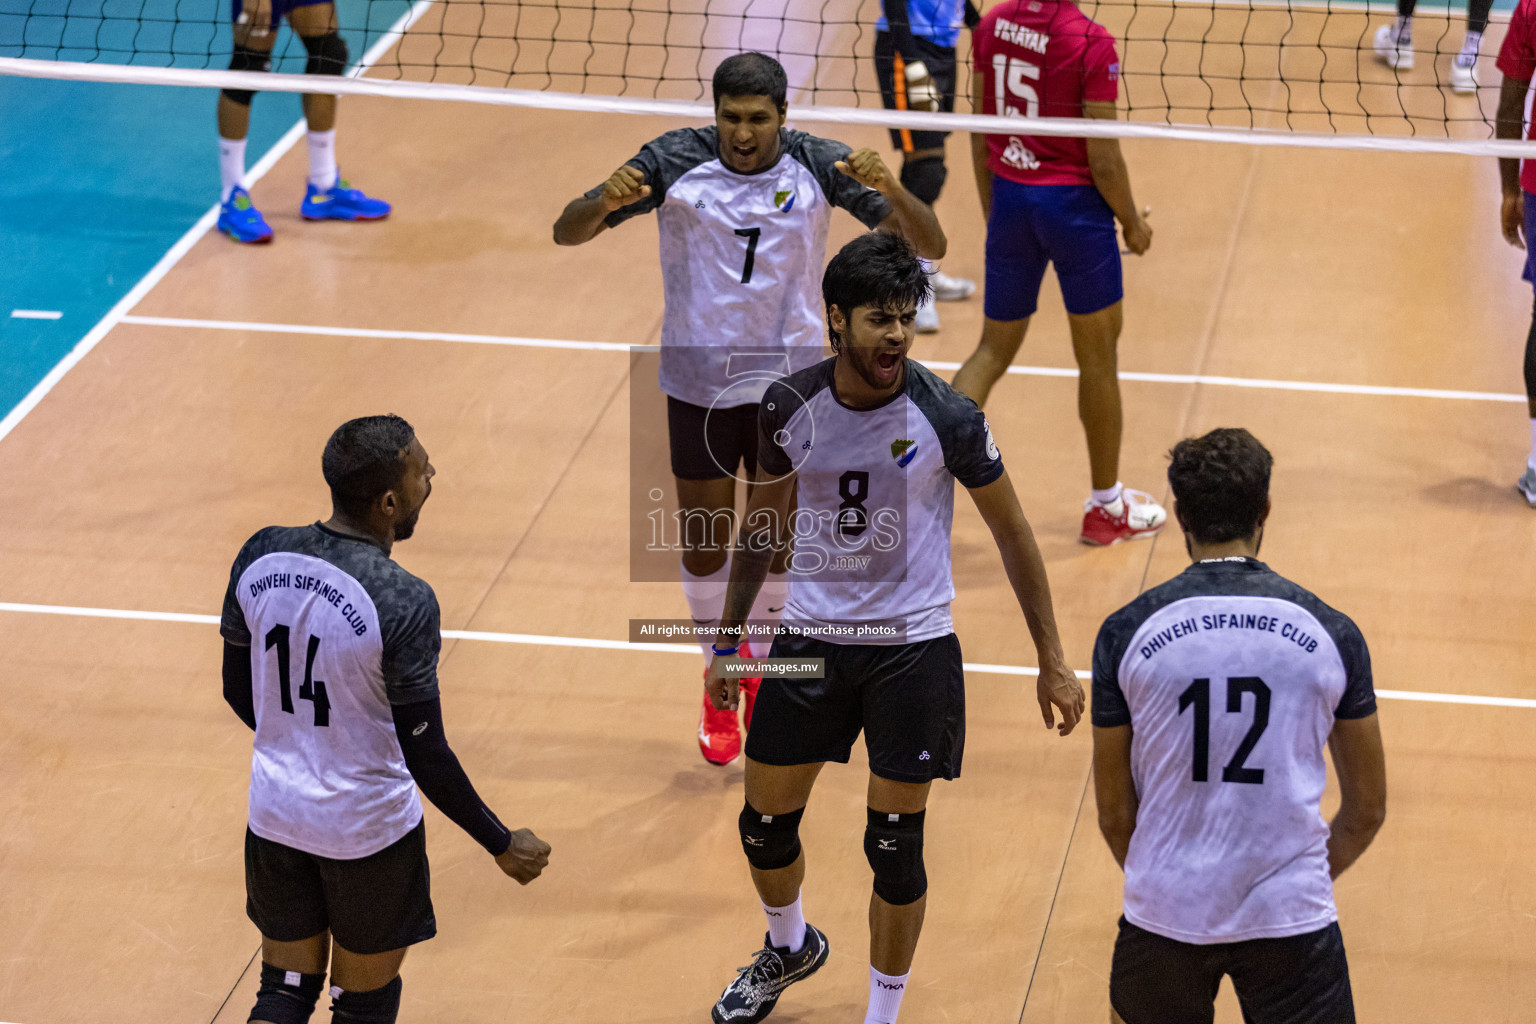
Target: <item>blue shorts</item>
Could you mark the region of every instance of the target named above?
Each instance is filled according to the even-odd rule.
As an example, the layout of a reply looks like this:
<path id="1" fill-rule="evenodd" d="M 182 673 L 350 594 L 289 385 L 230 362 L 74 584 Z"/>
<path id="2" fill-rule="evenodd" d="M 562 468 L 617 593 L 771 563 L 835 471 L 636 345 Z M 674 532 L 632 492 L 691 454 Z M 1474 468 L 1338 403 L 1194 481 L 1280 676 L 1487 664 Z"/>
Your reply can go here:
<path id="1" fill-rule="evenodd" d="M 1054 264 L 1067 311 L 1074 314 L 1089 314 L 1113 305 L 1123 297 L 1119 243 L 1112 211 L 1094 185 L 1025 185 L 994 175 L 986 242 L 985 316 L 991 320 L 1014 321 L 1031 316 L 1037 308 L 1038 296 L 1047 263 Z"/>
<path id="2" fill-rule="evenodd" d="M 1522 278 L 1536 287 L 1536 252 L 1532 249 L 1534 233 L 1536 230 L 1536 195 L 1522 191 L 1523 205 L 1524 235 L 1526 243 L 1526 257 Z"/>
<path id="3" fill-rule="evenodd" d="M 300 7 L 315 6 L 334 2 L 334 0 L 269 0 L 270 8 L 270 28 L 275 31 L 280 25 L 282 20 L 293 10 Z M 232 16 L 232 22 L 238 23 L 244 5 L 247 0 L 231 0 Z M 251 5 L 255 7 L 255 0 L 251 0 Z"/>

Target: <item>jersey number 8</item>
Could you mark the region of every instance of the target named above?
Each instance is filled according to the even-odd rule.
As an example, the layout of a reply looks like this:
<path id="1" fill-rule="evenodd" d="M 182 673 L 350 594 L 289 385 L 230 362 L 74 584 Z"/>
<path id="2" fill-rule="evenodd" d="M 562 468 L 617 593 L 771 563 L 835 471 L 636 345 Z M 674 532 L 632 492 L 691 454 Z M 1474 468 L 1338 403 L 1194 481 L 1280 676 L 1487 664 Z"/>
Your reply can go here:
<path id="1" fill-rule="evenodd" d="M 1006 116 L 1020 116 L 1021 110 L 1008 102 L 1010 96 L 1024 103 L 1023 116 L 1034 118 L 1039 117 L 1039 102 L 1037 92 L 1026 80 L 1036 81 L 1040 80 L 1041 70 L 1037 65 L 1001 54 L 993 56 L 993 71 L 996 114 Z"/>
<path id="2" fill-rule="evenodd" d="M 319 637 L 311 636 L 308 641 L 304 675 L 298 694 L 300 699 L 311 701 L 314 709 L 314 726 L 319 727 L 328 727 L 330 707 L 324 682 L 313 679 L 313 670 L 320 643 Z M 290 630 L 288 626 L 280 624 L 269 630 L 265 637 L 265 651 L 277 647 L 279 685 L 282 711 L 291 714 L 296 714 L 291 691 L 290 646 Z"/>

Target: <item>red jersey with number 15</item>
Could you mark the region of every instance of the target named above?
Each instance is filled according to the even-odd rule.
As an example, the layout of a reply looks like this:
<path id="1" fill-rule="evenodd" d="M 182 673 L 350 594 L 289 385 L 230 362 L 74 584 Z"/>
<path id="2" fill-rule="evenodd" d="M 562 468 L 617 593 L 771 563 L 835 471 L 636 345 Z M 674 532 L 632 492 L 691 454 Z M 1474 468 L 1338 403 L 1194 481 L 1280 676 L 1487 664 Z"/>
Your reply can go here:
<path id="1" fill-rule="evenodd" d="M 1509 78 L 1528 84 L 1536 73 L 1536 0 L 1520 0 L 1513 13 L 1497 59 L 1497 69 Z M 1524 192 L 1536 193 L 1536 161 L 1526 160 L 1522 163 L 1521 186 Z M 1527 125 L 1526 135 L 1527 139 L 1536 139 L 1536 120 Z"/>
<path id="2" fill-rule="evenodd" d="M 1012 116 L 1084 117 L 1084 101 L 1116 101 L 1118 93 L 1119 63 L 1112 34 L 1082 13 L 1071 0 L 1005 0 L 986 13 L 972 35 L 976 74 L 985 76 L 981 113 Z M 989 167 L 1001 177 L 1023 184 L 1092 184 L 1083 138 L 1018 135 L 988 135 Z"/>

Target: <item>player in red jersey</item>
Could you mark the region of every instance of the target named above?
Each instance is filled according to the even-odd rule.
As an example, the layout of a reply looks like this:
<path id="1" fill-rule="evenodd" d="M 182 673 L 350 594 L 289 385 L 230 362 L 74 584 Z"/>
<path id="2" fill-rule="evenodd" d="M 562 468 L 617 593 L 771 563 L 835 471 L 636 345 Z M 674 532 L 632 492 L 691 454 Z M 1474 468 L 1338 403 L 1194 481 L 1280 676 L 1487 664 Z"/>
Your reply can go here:
<path id="1" fill-rule="evenodd" d="M 979 346 L 962 366 L 952 385 L 982 405 L 1017 353 L 1036 305 L 1046 265 L 1054 264 L 1068 314 L 1079 377 L 1079 409 L 1089 452 L 1092 497 L 1086 502 L 1081 541 L 1101 545 L 1153 534 L 1166 522 L 1166 512 L 1145 493 L 1123 488 L 1118 478 L 1122 419 L 1115 352 L 1123 317 L 1120 252 L 1114 227 L 1118 218 L 1128 250 L 1139 255 L 1150 246 L 1152 231 L 1133 199 L 1127 170 L 1116 140 L 972 134 L 972 151 L 978 189 L 987 216 L 985 322 Z M 1067 0 L 1004 0 L 985 15 L 973 34 L 973 107 L 982 113 L 1012 116 L 1116 118 L 1119 66 L 1112 35 Z"/>
<path id="2" fill-rule="evenodd" d="M 1497 66 L 1504 76 L 1497 119 L 1498 138 L 1518 139 L 1522 136 L 1525 97 L 1536 69 L 1536 0 L 1520 0 L 1514 12 L 1497 60 Z M 1536 224 L 1536 165 L 1527 159 L 1523 171 L 1518 159 L 1500 158 L 1503 200 L 1501 211 L 1502 232 L 1508 243 L 1527 250 L 1523 278 L 1536 286 L 1536 260 L 1528 247 Z M 1530 419 L 1532 448 L 1526 468 L 1516 485 L 1521 494 L 1530 506 L 1536 509 L 1536 311 L 1533 311 L 1533 322 L 1527 338 L 1524 359 L 1524 373 Z M 1535 124 L 1527 138 L 1536 139 Z"/>

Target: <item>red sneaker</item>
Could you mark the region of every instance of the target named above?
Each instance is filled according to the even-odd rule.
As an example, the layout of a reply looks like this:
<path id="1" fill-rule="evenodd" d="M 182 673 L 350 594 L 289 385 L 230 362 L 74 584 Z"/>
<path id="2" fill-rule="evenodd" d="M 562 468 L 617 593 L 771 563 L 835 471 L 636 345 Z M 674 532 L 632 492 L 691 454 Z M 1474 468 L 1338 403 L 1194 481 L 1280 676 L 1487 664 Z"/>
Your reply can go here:
<path id="1" fill-rule="evenodd" d="M 741 722 L 742 729 L 749 730 L 755 701 L 761 681 L 761 677 L 742 677 L 740 681 L 741 707 L 742 707 Z M 739 653 L 743 657 L 753 657 L 748 644 L 744 642 Z"/>
<path id="2" fill-rule="evenodd" d="M 1088 545 L 1106 546 L 1125 540 L 1151 536 L 1161 529 L 1166 521 L 1166 511 L 1145 492 L 1122 488 L 1119 516 L 1112 516 L 1108 506 L 1098 505 L 1091 501 L 1085 502 L 1085 511 L 1080 541 Z"/>
<path id="3" fill-rule="evenodd" d="M 706 761 L 712 764 L 722 766 L 729 764 L 739 756 L 742 746 L 742 738 L 736 710 L 715 710 L 705 689 L 698 733 L 699 747 Z M 708 674 L 707 668 L 704 673 L 706 679 Z"/>

